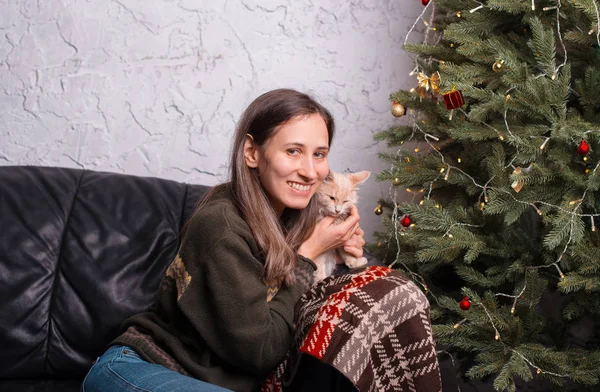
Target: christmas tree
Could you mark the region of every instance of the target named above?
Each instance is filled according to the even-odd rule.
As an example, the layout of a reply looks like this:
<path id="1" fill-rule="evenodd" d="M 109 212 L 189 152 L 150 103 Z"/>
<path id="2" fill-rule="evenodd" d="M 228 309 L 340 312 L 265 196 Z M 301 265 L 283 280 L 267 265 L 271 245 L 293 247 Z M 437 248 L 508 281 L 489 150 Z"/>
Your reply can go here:
<path id="1" fill-rule="evenodd" d="M 472 379 L 492 380 L 496 391 L 516 391 L 516 383 L 546 382 L 560 389 L 595 390 L 600 382 L 600 352 L 595 338 L 574 342 L 570 332 L 579 319 L 600 321 L 600 235 L 595 227 L 600 224 L 600 6 L 597 0 L 420 0 L 425 8 L 406 38 L 405 49 L 414 57 L 414 89 L 393 92 L 390 97 L 395 125 L 375 136 L 392 148 L 381 156 L 391 167 L 378 175 L 377 180 L 390 183 L 390 197 L 379 201 L 374 213 L 382 215 L 385 231 L 377 233 L 370 251 L 405 273 L 427 293 L 432 309 L 431 317 L 440 356 L 451 355 L 459 372 Z M 410 40 L 420 30 L 425 40 L 416 42 Z"/>

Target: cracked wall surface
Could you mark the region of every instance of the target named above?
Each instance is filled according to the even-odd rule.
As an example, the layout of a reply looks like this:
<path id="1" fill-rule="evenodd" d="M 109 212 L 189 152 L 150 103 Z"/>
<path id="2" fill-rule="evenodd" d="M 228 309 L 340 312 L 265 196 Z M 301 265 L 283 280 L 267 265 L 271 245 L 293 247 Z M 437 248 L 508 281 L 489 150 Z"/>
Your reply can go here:
<path id="1" fill-rule="evenodd" d="M 377 157 L 377 152 L 386 148 L 373 142 L 372 134 L 393 124 L 388 98 L 391 91 L 416 83 L 408 74 L 413 63 L 401 49 L 406 33 L 422 9 L 420 2 L 401 0 L 334 0 L 308 1 L 274 0 L 48 0 L 0 0 L 0 165 L 36 165 L 74 167 L 166 178 L 180 181 L 212 185 L 226 180 L 230 138 L 241 112 L 255 97 L 273 88 L 290 87 L 309 92 L 332 111 L 339 128 L 330 153 L 330 167 L 337 171 L 371 170 L 373 174 L 360 190 L 361 224 L 369 238 L 380 227 L 379 218 L 372 213 L 379 197 L 388 194 L 388 187 L 374 182 L 374 174 L 387 167 Z"/>

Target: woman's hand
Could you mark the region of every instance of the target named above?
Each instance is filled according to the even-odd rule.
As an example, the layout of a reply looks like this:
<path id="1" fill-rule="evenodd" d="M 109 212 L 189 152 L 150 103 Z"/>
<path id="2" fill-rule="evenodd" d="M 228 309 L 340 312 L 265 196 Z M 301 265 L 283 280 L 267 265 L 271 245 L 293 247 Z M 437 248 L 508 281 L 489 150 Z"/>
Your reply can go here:
<path id="1" fill-rule="evenodd" d="M 340 247 L 350 241 L 350 250 L 356 252 L 356 247 L 361 241 L 364 245 L 362 238 L 364 234 L 358 223 L 360 219 L 356 205 L 351 208 L 350 214 L 346 220 L 336 225 L 333 224 L 336 218 L 329 216 L 323 218 L 315 227 L 311 235 L 298 249 L 298 254 L 308 258 L 313 259 L 326 251 Z M 353 238 L 357 231 L 361 231 L 357 238 Z M 362 245 L 360 251 L 362 255 Z"/>
<path id="2" fill-rule="evenodd" d="M 363 247 L 365 244 L 364 236 L 364 232 L 359 226 L 350 239 L 344 243 L 344 251 L 357 258 L 363 257 Z"/>

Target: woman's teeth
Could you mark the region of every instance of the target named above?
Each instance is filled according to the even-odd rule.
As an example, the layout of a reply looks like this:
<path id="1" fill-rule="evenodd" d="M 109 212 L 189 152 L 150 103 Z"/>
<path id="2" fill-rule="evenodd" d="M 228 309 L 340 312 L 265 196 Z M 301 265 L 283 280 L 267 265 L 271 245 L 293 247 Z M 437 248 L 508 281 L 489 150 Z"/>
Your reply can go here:
<path id="1" fill-rule="evenodd" d="M 310 185 L 302 185 L 297 183 L 289 182 L 288 181 L 288 185 L 297 190 L 302 191 L 306 191 L 310 189 Z"/>

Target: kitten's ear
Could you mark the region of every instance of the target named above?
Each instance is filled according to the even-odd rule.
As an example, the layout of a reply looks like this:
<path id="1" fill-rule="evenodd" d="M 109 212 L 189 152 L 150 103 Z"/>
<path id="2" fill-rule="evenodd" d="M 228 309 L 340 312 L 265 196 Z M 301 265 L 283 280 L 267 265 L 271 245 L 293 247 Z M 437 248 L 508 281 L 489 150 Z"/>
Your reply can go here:
<path id="1" fill-rule="evenodd" d="M 332 172 L 331 169 L 328 173 L 328 174 L 324 181 L 326 183 L 330 183 L 334 181 L 334 172 Z"/>
<path id="2" fill-rule="evenodd" d="M 361 172 L 349 174 L 349 178 L 353 185 L 355 187 L 367 180 L 370 175 L 370 171 L 361 171 Z"/>

